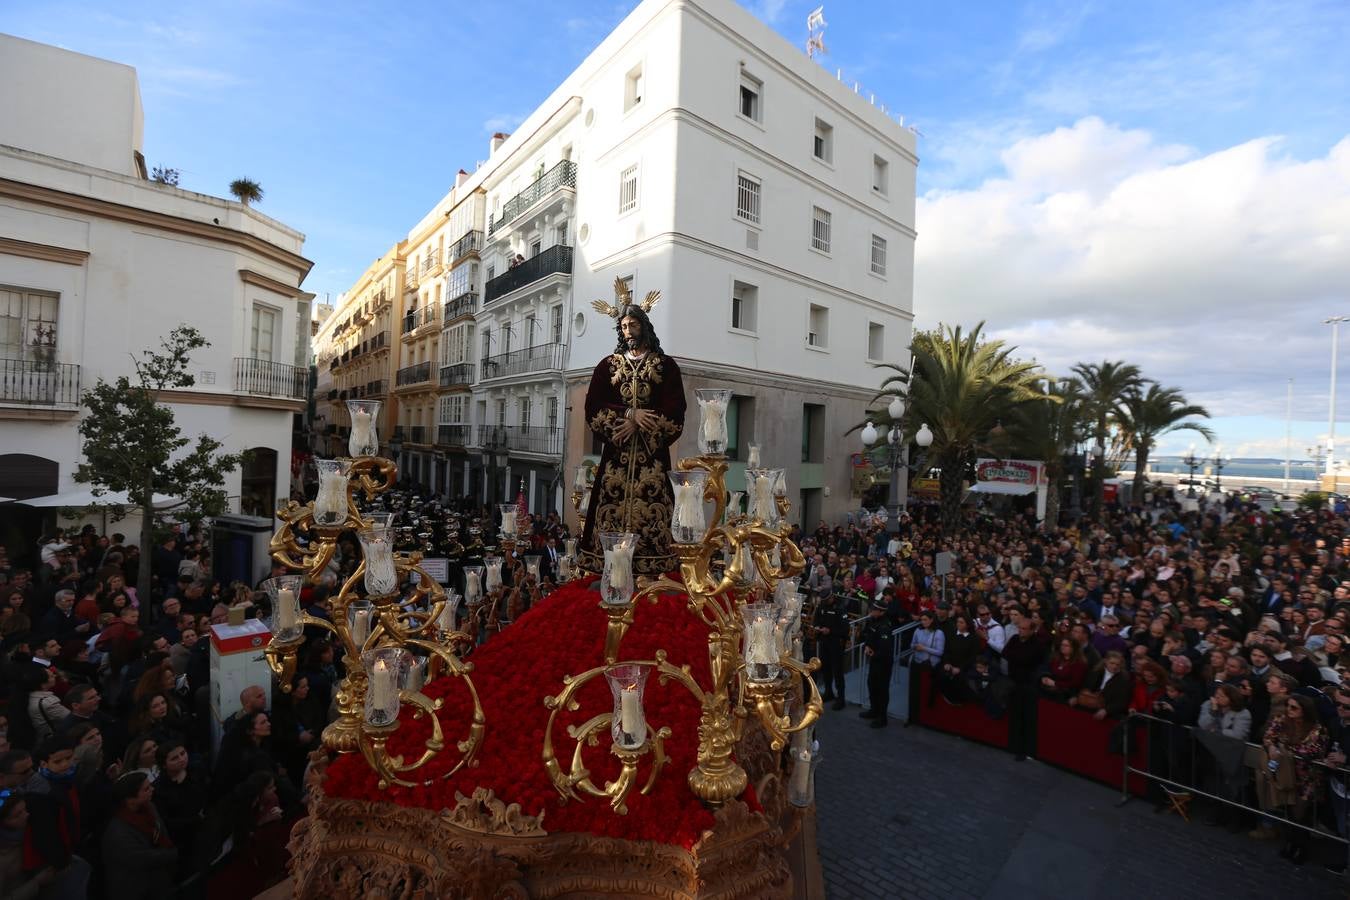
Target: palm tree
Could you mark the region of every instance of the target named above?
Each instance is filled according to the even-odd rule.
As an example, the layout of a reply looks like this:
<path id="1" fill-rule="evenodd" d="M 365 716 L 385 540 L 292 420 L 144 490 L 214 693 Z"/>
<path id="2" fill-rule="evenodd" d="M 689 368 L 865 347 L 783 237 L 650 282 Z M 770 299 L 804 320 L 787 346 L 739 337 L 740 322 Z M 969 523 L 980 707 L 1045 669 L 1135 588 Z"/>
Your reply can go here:
<path id="1" fill-rule="evenodd" d="M 1121 418 L 1122 405 L 1126 396 L 1143 385 L 1144 380 L 1138 367 L 1121 361 L 1104 361 L 1100 363 L 1078 363 L 1072 369 L 1080 383 L 1085 407 L 1091 425 L 1094 443 L 1092 516 L 1099 521 L 1103 513 L 1106 445 L 1110 427 Z"/>
<path id="2" fill-rule="evenodd" d="M 951 536 L 959 529 L 961 494 L 964 480 L 981 452 L 989 452 L 990 436 L 1003 417 L 1011 415 L 1011 406 L 1037 397 L 1038 365 L 1012 358 L 1013 348 L 1000 341 L 982 340 L 983 321 L 966 334 L 960 327 L 941 326 L 937 332 L 917 334 L 910 348 L 914 358 L 911 373 L 894 364 L 886 367 L 898 372 L 882 383 L 882 394 L 898 392 L 908 385 L 909 409 L 907 416 L 930 427 L 933 437 L 928 459 L 940 469 L 941 518 L 944 532 Z"/>
<path id="3" fill-rule="evenodd" d="M 241 178 L 230 182 L 229 191 L 238 201 L 246 206 L 261 201 L 264 195 L 263 189 L 259 183 L 249 178 Z"/>
<path id="4" fill-rule="evenodd" d="M 1042 461 L 1048 486 L 1044 527 L 1054 528 L 1058 523 L 1066 457 L 1085 437 L 1084 407 L 1079 384 L 1076 379 L 1045 377 L 1039 382 L 1043 395 L 1015 407 L 1009 423 L 1008 436 L 1013 455 Z"/>
<path id="5" fill-rule="evenodd" d="M 1211 414 L 1202 406 L 1189 404 L 1179 389 L 1162 387 L 1155 383 L 1150 383 L 1146 391 L 1133 390 L 1126 396 L 1119 422 L 1122 433 L 1135 454 L 1134 497 L 1142 496 L 1149 455 L 1158 438 L 1166 434 L 1182 430 L 1195 431 L 1211 441 L 1215 438 L 1211 429 L 1197 422 L 1184 420 L 1194 417 L 1209 418 Z"/>

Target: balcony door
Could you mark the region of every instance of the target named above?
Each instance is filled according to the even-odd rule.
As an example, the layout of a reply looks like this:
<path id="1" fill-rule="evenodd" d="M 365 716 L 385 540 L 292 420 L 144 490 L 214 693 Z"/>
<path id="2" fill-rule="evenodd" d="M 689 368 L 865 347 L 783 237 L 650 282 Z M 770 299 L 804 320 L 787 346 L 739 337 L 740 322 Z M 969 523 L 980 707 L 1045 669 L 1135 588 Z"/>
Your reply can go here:
<path id="1" fill-rule="evenodd" d="M 56 295 L 10 288 L 0 288 L 0 359 L 50 363 L 56 359 L 58 299 Z"/>
<path id="2" fill-rule="evenodd" d="M 250 348 L 250 356 L 254 359 L 269 362 L 273 361 L 275 356 L 275 343 L 277 319 L 277 311 L 271 308 L 255 305 L 252 312 Z"/>

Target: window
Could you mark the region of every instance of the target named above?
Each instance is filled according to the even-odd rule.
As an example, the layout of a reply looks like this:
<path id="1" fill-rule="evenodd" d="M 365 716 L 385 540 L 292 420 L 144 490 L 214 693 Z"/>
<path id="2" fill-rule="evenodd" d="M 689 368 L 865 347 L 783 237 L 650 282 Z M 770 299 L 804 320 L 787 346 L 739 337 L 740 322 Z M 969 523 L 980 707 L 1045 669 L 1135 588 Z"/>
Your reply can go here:
<path id="1" fill-rule="evenodd" d="M 254 360 L 272 361 L 274 355 L 275 337 L 277 314 L 276 310 L 260 306 L 254 306 L 252 316 L 251 339 L 251 355 Z"/>
<path id="2" fill-rule="evenodd" d="M 501 335 L 500 342 L 501 346 L 499 351 L 503 354 L 510 353 L 512 345 L 513 329 L 510 322 L 505 322 L 500 329 Z"/>
<path id="3" fill-rule="evenodd" d="M 885 196 L 888 191 L 888 162 L 880 156 L 874 155 L 873 162 L 873 190 Z"/>
<path id="4" fill-rule="evenodd" d="M 831 248 L 831 213 L 819 207 L 813 207 L 812 222 L 811 247 L 822 252 L 829 253 Z"/>
<path id="5" fill-rule="evenodd" d="M 558 429 L 559 403 L 559 399 L 555 396 L 548 398 L 546 408 L 546 418 L 547 426 L 550 431 L 555 431 Z"/>
<path id="6" fill-rule="evenodd" d="M 15 288 L 0 288 L 0 358 L 54 363 L 57 340 L 57 319 L 58 297 L 53 294 L 26 291 Z"/>
<path id="7" fill-rule="evenodd" d="M 627 73 L 625 80 L 624 111 L 629 111 L 642 102 L 644 85 L 642 65 L 640 64 Z"/>
<path id="8" fill-rule="evenodd" d="M 728 442 L 726 457 L 733 460 L 740 458 L 740 450 L 746 447 L 748 452 L 748 444 L 755 441 L 753 429 L 754 411 L 754 397 L 733 396 L 727 408 Z"/>
<path id="9" fill-rule="evenodd" d="M 530 313 L 525 318 L 526 342 L 525 347 L 533 347 L 535 344 L 537 320 L 535 313 Z"/>
<path id="10" fill-rule="evenodd" d="M 823 462 L 825 406 L 818 404 L 804 404 L 801 441 L 801 463 L 819 463 Z"/>
<path id="11" fill-rule="evenodd" d="M 638 204 L 638 166 L 634 164 L 621 171 L 619 191 L 619 213 L 623 214 L 636 208 Z"/>
<path id="12" fill-rule="evenodd" d="M 542 246 L 542 240 L 537 239 L 532 241 L 529 247 L 529 257 L 532 258 L 536 256 L 541 252 Z"/>
<path id="13" fill-rule="evenodd" d="M 495 276 L 495 264 L 489 264 L 486 269 L 486 274 L 485 281 L 492 281 Z"/>
<path id="14" fill-rule="evenodd" d="M 867 359 L 878 361 L 884 359 L 884 325 L 876 323 L 869 323 L 868 332 Z"/>
<path id="15" fill-rule="evenodd" d="M 531 400 L 528 395 L 524 395 L 519 398 L 518 405 L 520 430 L 523 432 L 528 432 L 531 422 Z"/>
<path id="16" fill-rule="evenodd" d="M 818 118 L 815 121 L 813 144 L 813 154 L 815 158 L 827 163 L 831 163 L 833 156 L 833 127 Z"/>
<path id="17" fill-rule="evenodd" d="M 734 281 L 733 285 L 731 309 L 731 328 L 752 332 L 756 331 L 756 320 L 758 287 L 750 284 Z"/>
<path id="18" fill-rule="evenodd" d="M 761 213 L 761 183 L 756 179 L 743 173 L 738 173 L 737 180 L 737 217 L 747 222 L 759 225 Z"/>
<path id="19" fill-rule="evenodd" d="M 491 341 L 492 339 L 490 326 L 485 326 L 482 333 L 482 350 L 480 358 L 486 361 L 491 355 Z M 484 373 L 486 376 L 490 373 Z"/>
<path id="20" fill-rule="evenodd" d="M 871 244 L 871 272 L 885 277 L 887 268 L 887 242 L 883 237 L 873 234 Z"/>
<path id="21" fill-rule="evenodd" d="M 448 333 L 445 345 L 445 363 L 451 365 L 465 363 L 470 361 L 470 350 L 473 327 L 472 323 L 463 323 L 452 328 Z"/>
<path id="22" fill-rule="evenodd" d="M 506 419 L 506 403 L 505 399 L 498 399 L 496 402 L 496 422 L 499 427 L 504 427 Z"/>
<path id="23" fill-rule="evenodd" d="M 810 303 L 809 309 L 807 345 L 823 349 L 828 346 L 828 308 Z"/>
<path id="24" fill-rule="evenodd" d="M 556 225 L 554 233 L 554 245 L 568 245 L 570 222 L 568 219 L 563 219 Z"/>
<path id="25" fill-rule="evenodd" d="M 738 110 L 741 115 L 753 121 L 758 122 L 762 121 L 762 99 L 763 83 L 758 79 L 743 71 L 742 70 L 738 98 Z"/>
<path id="26" fill-rule="evenodd" d="M 550 308 L 550 325 L 551 341 L 556 344 L 563 342 L 563 309 L 561 304 L 556 304 Z"/>

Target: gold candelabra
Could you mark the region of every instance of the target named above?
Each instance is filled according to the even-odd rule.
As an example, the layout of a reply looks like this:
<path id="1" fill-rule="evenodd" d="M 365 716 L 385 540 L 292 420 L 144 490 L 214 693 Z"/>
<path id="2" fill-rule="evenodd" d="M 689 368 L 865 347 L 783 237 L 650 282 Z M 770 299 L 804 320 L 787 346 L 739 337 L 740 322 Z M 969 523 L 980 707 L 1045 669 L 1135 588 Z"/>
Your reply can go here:
<path id="1" fill-rule="evenodd" d="M 563 799 L 579 799 L 579 792 L 608 798 L 615 812 L 626 813 L 628 797 L 639 780 L 637 770 L 643 755 L 652 752 L 651 770 L 640 793 L 648 793 L 666 761 L 663 744 L 671 729 L 649 726 L 624 695 L 633 691 L 641 701 L 641 684 L 615 687 L 615 672 L 632 682 L 631 670 L 654 672 L 662 685 L 674 682 L 688 690 L 700 707 L 697 764 L 688 774 L 689 788 L 704 802 L 717 806 L 744 793 L 748 774 L 731 758 L 752 712 L 764 727 L 774 750 L 782 750 L 791 734 L 806 735 L 824 708 L 812 675 L 820 660 L 801 661 L 793 649 L 801 645 L 791 637 L 800 620 L 800 597 L 779 606 L 774 618 L 745 621 L 748 606 L 758 615 L 765 595 L 780 599 L 779 586 L 804 570 L 804 556 L 788 537 L 786 491 L 777 491 L 745 516 L 736 511 L 727 517 L 726 458 L 715 453 L 679 461 L 677 473 L 703 473 L 676 488 L 676 520 L 684 513 L 683 535 L 702 517 L 702 503 L 714 503 L 713 525 L 703 527 L 701 541 L 672 544 L 680 563 L 680 581 L 662 577 L 642 585 L 626 602 L 600 602 L 608 617 L 604 664 L 565 680 L 562 692 L 543 698 L 551 713 L 544 733 L 543 760 L 550 779 Z M 699 684 L 689 665 L 675 666 L 661 650 L 650 660 L 620 660 L 622 640 L 633 622 L 639 601 L 656 602 L 662 593 L 684 594 L 688 610 L 710 628 L 708 642 L 710 684 Z M 567 732 L 577 742 L 570 766 L 565 769 L 554 751 L 553 734 L 558 712 L 579 710 L 576 694 L 582 685 L 603 675 L 610 679 L 616 700 L 614 712 L 602 712 Z M 601 788 L 592 783 L 582 752 L 608 724 L 614 735 L 611 751 L 621 761 L 620 777 Z M 806 700 L 799 720 L 792 723 L 786 704 L 800 678 Z M 602 598 L 609 596 L 611 562 L 608 558 L 601 582 Z M 695 492 L 696 510 L 678 496 L 682 488 Z M 580 490 L 574 491 L 573 504 L 579 506 Z M 726 563 L 715 559 L 725 552 Z"/>

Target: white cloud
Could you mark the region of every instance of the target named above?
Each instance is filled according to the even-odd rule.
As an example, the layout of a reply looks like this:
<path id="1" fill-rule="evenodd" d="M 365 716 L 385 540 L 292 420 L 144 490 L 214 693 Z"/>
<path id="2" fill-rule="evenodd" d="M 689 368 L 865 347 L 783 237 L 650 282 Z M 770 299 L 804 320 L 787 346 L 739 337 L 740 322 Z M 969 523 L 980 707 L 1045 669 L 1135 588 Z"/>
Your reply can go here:
<path id="1" fill-rule="evenodd" d="M 748 4 L 750 11 L 763 20 L 771 24 L 775 24 L 781 15 L 786 5 L 786 0 L 760 0 Z"/>
<path id="2" fill-rule="evenodd" d="M 1350 309 L 1350 136 L 1319 158 L 1297 161 L 1281 154 L 1279 137 L 1263 137 L 1205 155 L 1156 140 L 1152 135 L 1085 118 L 1072 126 L 1014 142 L 1001 155 L 1004 171 L 973 189 L 932 191 L 918 201 L 915 308 L 921 325 L 987 320 L 989 329 L 1059 372 L 1077 361 L 1124 358 L 1139 364 L 1147 375 L 1181 388 L 1217 415 L 1261 414 L 1283 417 L 1285 378 L 1298 380 L 1296 415 L 1314 419 L 1325 410 L 1329 336 L 1320 319 Z"/>
<path id="3" fill-rule="evenodd" d="M 492 116 L 485 120 L 482 126 L 484 132 L 496 133 L 501 132 L 509 133 L 513 131 L 524 121 L 526 114 L 518 113 L 503 113 Z"/>

